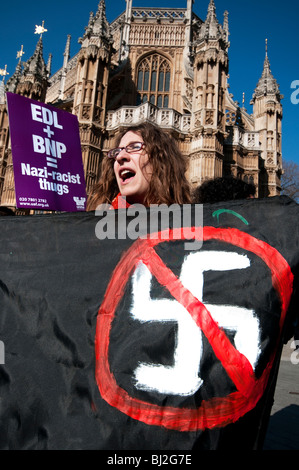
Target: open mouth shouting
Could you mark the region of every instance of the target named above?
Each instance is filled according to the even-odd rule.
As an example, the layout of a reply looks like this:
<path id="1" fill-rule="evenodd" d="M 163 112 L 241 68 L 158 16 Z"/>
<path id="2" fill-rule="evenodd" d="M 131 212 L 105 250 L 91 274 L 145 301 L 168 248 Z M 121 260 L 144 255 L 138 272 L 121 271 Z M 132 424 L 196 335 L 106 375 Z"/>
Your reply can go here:
<path id="1" fill-rule="evenodd" d="M 120 169 L 119 173 L 119 177 L 122 184 L 128 184 L 134 177 L 136 173 L 134 170 L 130 169 Z"/>

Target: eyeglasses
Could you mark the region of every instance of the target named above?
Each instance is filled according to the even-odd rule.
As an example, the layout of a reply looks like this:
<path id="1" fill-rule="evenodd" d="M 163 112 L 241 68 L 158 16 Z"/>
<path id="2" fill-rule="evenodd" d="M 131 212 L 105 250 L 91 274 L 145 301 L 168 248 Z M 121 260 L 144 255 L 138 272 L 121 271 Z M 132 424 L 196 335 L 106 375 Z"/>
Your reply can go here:
<path id="1" fill-rule="evenodd" d="M 145 146 L 146 145 L 142 142 L 132 142 L 125 147 L 120 147 L 109 150 L 107 154 L 108 158 L 115 159 L 116 159 L 122 150 L 124 150 L 128 153 L 132 153 L 137 152 L 144 148 Z"/>

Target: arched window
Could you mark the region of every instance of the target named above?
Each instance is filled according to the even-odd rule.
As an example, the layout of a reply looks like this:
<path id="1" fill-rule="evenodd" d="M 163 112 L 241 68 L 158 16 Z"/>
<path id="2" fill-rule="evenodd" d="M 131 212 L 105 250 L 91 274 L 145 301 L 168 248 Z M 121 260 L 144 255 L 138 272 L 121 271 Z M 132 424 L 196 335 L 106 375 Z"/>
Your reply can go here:
<path id="1" fill-rule="evenodd" d="M 170 75 L 170 64 L 165 58 L 157 54 L 154 54 L 147 57 L 140 62 L 137 72 L 137 105 L 147 101 L 159 107 L 169 107 Z"/>

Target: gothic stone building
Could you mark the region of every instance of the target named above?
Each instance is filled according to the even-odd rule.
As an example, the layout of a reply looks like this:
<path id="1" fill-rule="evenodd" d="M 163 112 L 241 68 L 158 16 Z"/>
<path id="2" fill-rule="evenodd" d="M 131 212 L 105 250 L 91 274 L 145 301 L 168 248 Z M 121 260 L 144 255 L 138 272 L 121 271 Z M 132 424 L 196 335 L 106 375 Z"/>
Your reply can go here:
<path id="1" fill-rule="evenodd" d="M 281 143 L 282 98 L 278 85 L 271 72 L 267 52 L 261 77 L 252 96 L 253 113 L 249 114 L 233 100 L 228 84 L 229 56 L 229 36 L 228 13 L 224 14 L 223 25 L 218 22 L 214 0 L 210 0 L 205 21 L 201 19 L 192 11 L 193 0 L 187 0 L 186 8 L 134 8 L 131 0 L 126 0 L 126 10 L 109 25 L 106 17 L 104 0 L 100 0 L 96 14 L 91 13 L 83 37 L 78 40 L 82 47 L 76 55 L 70 59 L 70 35 L 67 39 L 62 68 L 51 76 L 51 55 L 46 66 L 43 56 L 43 44 L 40 36 L 34 55 L 25 63 L 19 63 L 13 76 L 0 86 L 0 205 L 15 206 L 14 186 L 5 92 L 9 91 L 59 107 L 77 115 L 79 120 L 82 154 L 88 193 L 99 175 L 101 160 L 109 148 L 113 146 L 117 133 L 126 126 L 145 120 L 153 121 L 173 135 L 177 141 L 182 151 L 189 159 L 188 178 L 194 187 L 207 179 L 230 174 L 254 183 L 260 198 L 279 194 L 282 168 Z"/>

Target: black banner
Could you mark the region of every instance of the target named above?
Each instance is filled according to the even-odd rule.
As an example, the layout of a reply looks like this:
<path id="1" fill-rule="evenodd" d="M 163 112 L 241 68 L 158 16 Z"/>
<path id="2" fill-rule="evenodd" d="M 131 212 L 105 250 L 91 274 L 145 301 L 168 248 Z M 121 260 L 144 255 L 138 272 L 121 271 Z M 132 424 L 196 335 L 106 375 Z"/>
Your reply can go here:
<path id="1" fill-rule="evenodd" d="M 98 215 L 94 213 L 58 214 L 0 218 L 1 241 L 0 250 L 0 339 L 3 351 L 0 370 L 0 449 L 50 449 L 181 451 L 186 452 L 207 449 L 255 449 L 261 447 L 272 403 L 282 344 L 291 337 L 296 303 L 298 299 L 299 239 L 299 205 L 284 197 L 204 205 L 203 228 L 197 231 L 199 205 L 191 206 L 191 223 L 184 215 L 184 207 L 177 207 L 169 223 L 170 230 L 161 223 L 151 232 L 151 209 L 140 215 L 129 210 L 111 211 Z M 142 225 L 152 235 L 134 237 Z"/>

